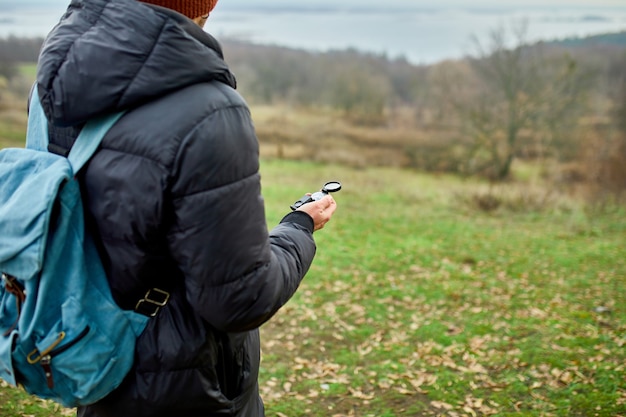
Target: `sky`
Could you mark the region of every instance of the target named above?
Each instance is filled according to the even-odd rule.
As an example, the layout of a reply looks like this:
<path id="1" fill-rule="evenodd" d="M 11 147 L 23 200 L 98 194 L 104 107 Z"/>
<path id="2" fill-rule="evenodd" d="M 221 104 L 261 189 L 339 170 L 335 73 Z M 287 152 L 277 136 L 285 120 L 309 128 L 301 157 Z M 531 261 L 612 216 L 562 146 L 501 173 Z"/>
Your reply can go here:
<path id="1" fill-rule="evenodd" d="M 626 0 L 434 0 L 430 1 L 408 0 L 219 0 L 206 28 L 208 32 L 220 39 L 234 38 L 264 44 L 269 44 L 320 51 L 354 48 L 363 51 L 386 54 L 390 57 L 404 57 L 417 64 L 436 62 L 445 59 L 467 56 L 469 40 L 474 37 L 485 38 L 489 32 L 499 27 L 509 26 L 513 20 L 528 19 L 528 41 L 553 40 L 626 30 Z M 0 0 L 0 35 L 45 36 L 64 12 L 71 0 Z"/>

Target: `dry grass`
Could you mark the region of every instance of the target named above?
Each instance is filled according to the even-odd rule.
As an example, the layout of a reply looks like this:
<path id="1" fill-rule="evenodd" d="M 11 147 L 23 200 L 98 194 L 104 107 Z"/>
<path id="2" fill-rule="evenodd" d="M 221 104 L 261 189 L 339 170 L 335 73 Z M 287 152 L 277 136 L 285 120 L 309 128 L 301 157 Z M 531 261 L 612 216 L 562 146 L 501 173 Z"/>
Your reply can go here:
<path id="1" fill-rule="evenodd" d="M 419 129 L 407 119 L 407 115 L 401 112 L 399 117 L 390 118 L 386 126 L 368 126 L 356 125 L 335 112 L 321 109 L 301 109 L 284 106 L 259 106 L 252 109 L 255 124 L 261 144 L 262 155 L 268 157 L 342 164 L 359 168 L 371 166 L 381 166 L 421 168 L 430 168 L 435 171 L 440 166 L 442 171 L 450 168 L 451 162 L 441 163 L 447 153 L 448 160 L 453 161 L 449 152 L 454 136 L 449 130 L 429 130 Z"/>

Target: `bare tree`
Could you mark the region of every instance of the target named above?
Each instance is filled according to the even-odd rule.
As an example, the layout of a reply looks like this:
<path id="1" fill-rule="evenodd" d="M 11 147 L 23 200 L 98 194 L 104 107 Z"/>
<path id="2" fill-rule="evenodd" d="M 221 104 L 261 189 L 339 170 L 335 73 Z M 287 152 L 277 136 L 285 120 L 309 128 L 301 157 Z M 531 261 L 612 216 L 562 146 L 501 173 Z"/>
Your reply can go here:
<path id="1" fill-rule="evenodd" d="M 332 102 L 333 106 L 345 112 L 346 116 L 353 121 L 363 125 L 379 125 L 383 123 L 385 119 L 384 112 L 389 96 L 390 87 L 388 79 L 378 74 L 372 73 L 353 65 L 339 71 L 334 81 L 333 88 Z"/>
<path id="2" fill-rule="evenodd" d="M 571 57 L 562 54 L 557 57 L 544 55 L 541 45 L 528 46 L 526 42 L 526 22 L 512 25 L 512 39 L 503 27 L 491 32 L 486 45 L 474 38 L 478 56 L 469 59 L 471 71 L 462 79 L 458 79 L 458 72 L 443 74 L 439 84 L 467 134 L 467 146 L 468 170 L 484 174 L 495 180 L 502 180 L 509 177 L 513 161 L 526 145 L 542 143 L 551 145 L 571 124 L 569 119 L 581 103 L 581 95 L 584 90 L 576 63 Z"/>
<path id="3" fill-rule="evenodd" d="M 614 198 L 626 202 L 626 65 L 626 52 L 611 62 L 607 70 L 606 82 L 611 87 L 608 92 L 609 106 L 608 118 L 594 125 L 596 131 L 589 144 L 585 149 L 584 155 L 587 163 L 585 167 L 590 189 L 589 197 L 595 202 L 603 203 Z"/>

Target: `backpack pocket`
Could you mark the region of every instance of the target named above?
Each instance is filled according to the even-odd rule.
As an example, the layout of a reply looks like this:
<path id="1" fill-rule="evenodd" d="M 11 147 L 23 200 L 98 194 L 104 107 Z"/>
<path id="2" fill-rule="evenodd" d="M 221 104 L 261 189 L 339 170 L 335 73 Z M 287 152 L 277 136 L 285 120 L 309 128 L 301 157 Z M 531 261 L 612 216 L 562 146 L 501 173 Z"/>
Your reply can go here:
<path id="1" fill-rule="evenodd" d="M 0 378 L 14 386 L 16 385 L 16 380 L 13 365 L 12 353 L 13 353 L 17 333 L 15 329 L 18 317 L 17 310 L 17 306 L 15 298 L 5 287 L 4 278 L 0 282 Z"/>
<path id="2" fill-rule="evenodd" d="M 6 290 L 4 280 L 0 278 L 0 336 L 3 337 L 8 336 L 15 324 L 17 320 L 16 302 L 15 297 Z"/>
<path id="3" fill-rule="evenodd" d="M 8 334 L 0 339 L 0 378 L 4 380 L 15 387 L 17 384 L 16 378 L 13 366 L 13 360 L 12 358 L 14 341 L 16 337 L 16 332 L 14 331 Z"/>
<path id="4" fill-rule="evenodd" d="M 39 387 L 33 393 L 39 395 L 48 390 L 50 398 L 63 399 L 67 394 L 67 404 L 76 401 L 88 403 L 105 395 L 120 384 L 127 370 L 120 372 L 118 377 L 111 378 L 119 364 L 119 347 L 116 340 L 112 340 L 97 327 L 97 323 L 90 319 L 88 313 L 89 307 L 81 304 L 77 299 L 70 297 L 62 304 L 62 318 L 52 326 L 46 334 L 35 342 L 35 348 L 28 352 L 24 352 L 26 361 L 32 366 L 33 375 L 31 382 L 28 375 L 24 375 L 28 383 L 22 383 L 28 390 L 39 380 Z M 46 378 L 41 378 L 42 372 Z"/>

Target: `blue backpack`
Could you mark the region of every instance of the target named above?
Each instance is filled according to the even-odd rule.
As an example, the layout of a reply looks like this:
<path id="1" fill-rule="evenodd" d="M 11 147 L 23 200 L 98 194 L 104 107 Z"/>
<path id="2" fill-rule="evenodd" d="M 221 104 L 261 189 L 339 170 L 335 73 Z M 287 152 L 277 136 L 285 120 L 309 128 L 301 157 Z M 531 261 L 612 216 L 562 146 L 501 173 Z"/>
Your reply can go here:
<path id="1" fill-rule="evenodd" d="M 120 384 L 130 369 L 134 359 L 136 339 L 147 325 L 148 317 L 139 313 L 120 309 L 114 301 L 95 244 L 85 232 L 80 187 L 75 175 L 94 153 L 105 134 L 122 114 L 117 114 L 89 121 L 82 130 L 67 158 L 47 152 L 48 125 L 34 88 L 31 100 L 27 136 L 27 148 L 8 148 L 0 151 L 0 269 L 2 280 L 0 287 L 0 378 L 13 385 L 20 385 L 29 393 L 41 398 L 53 400 L 67 407 L 91 404 L 107 395 Z"/>

